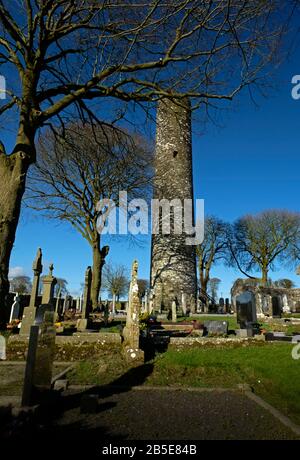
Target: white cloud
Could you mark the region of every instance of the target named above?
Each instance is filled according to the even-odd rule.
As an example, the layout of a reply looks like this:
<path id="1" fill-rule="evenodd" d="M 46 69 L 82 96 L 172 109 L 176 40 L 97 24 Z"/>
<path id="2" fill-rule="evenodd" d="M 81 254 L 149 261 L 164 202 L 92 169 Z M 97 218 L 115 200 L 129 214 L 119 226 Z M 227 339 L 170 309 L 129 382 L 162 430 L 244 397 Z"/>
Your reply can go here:
<path id="1" fill-rule="evenodd" d="M 9 271 L 9 278 L 14 278 L 20 276 L 26 276 L 26 273 L 24 268 L 20 266 L 15 266 L 17 267 L 11 267 Z"/>

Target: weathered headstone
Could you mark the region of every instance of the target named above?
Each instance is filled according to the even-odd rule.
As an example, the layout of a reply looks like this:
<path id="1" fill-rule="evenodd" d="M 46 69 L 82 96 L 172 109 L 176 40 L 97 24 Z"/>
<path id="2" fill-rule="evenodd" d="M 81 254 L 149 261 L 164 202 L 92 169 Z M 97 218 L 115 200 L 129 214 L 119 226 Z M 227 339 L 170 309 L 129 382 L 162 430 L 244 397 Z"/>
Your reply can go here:
<path id="1" fill-rule="evenodd" d="M 61 315 L 61 299 L 62 295 L 61 291 L 61 287 L 59 287 L 59 290 L 57 296 L 55 308 L 55 322 Z"/>
<path id="2" fill-rule="evenodd" d="M 204 321 L 204 331 L 209 335 L 227 335 L 228 333 L 228 321 L 219 321 L 212 320 L 208 321 Z"/>
<path id="3" fill-rule="evenodd" d="M 56 285 L 57 284 L 57 280 L 53 275 L 53 264 L 50 264 L 49 268 L 49 272 L 48 275 L 44 276 L 43 279 L 43 287 L 42 304 L 53 304 L 55 284 Z"/>
<path id="4" fill-rule="evenodd" d="M 172 322 L 176 323 L 177 321 L 177 307 L 175 299 L 173 302 L 172 300 Z"/>
<path id="5" fill-rule="evenodd" d="M 182 291 L 181 292 L 181 306 L 182 312 L 184 316 L 187 314 L 187 310 L 186 297 L 186 293 Z"/>
<path id="6" fill-rule="evenodd" d="M 149 300 L 148 291 L 146 288 L 144 298 L 144 311 L 147 313 L 149 313 Z"/>
<path id="7" fill-rule="evenodd" d="M 39 325 L 40 327 L 44 321 L 45 313 L 48 312 L 53 312 L 54 314 L 54 309 L 53 305 L 49 304 L 41 304 L 37 309 L 36 315 L 34 323 L 35 325 Z"/>
<path id="8" fill-rule="evenodd" d="M 33 325 L 30 330 L 29 343 L 27 353 L 25 372 L 23 387 L 22 402 L 22 406 L 30 406 L 33 402 L 34 384 L 33 386 L 36 357 L 37 349 L 39 330 L 39 326 Z"/>
<path id="9" fill-rule="evenodd" d="M 42 263 L 42 253 L 41 248 L 39 248 L 35 259 L 33 263 L 33 267 L 32 267 L 34 274 L 31 294 L 29 306 L 24 308 L 21 326 L 20 331 L 20 335 L 30 335 L 30 329 L 34 322 L 36 313 L 37 300 L 39 289 L 39 285 L 40 277 L 43 268 Z"/>
<path id="10" fill-rule="evenodd" d="M 195 313 L 196 309 L 196 305 L 195 296 L 192 294 L 190 294 L 190 313 L 193 314 Z"/>
<path id="11" fill-rule="evenodd" d="M 225 302 L 224 298 L 221 297 L 219 300 L 219 311 L 220 313 L 224 313 L 225 306 Z"/>
<path id="12" fill-rule="evenodd" d="M 83 331 L 87 329 L 90 325 L 89 314 L 90 314 L 91 302 L 91 293 L 92 275 L 92 271 L 90 266 L 86 269 L 85 277 L 84 294 L 82 308 L 82 316 L 80 320 L 78 320 L 77 325 L 77 331 Z"/>
<path id="13" fill-rule="evenodd" d="M 22 406 L 29 406 L 35 403 L 36 391 L 40 392 L 51 388 L 53 362 L 55 354 L 55 340 L 56 332 L 54 324 L 54 311 L 45 310 L 43 321 L 38 325 L 34 325 L 31 327 L 27 357 L 23 390 L 22 401 Z"/>
<path id="14" fill-rule="evenodd" d="M 9 321 L 10 323 L 15 320 L 17 320 L 19 319 L 20 307 L 20 298 L 18 294 L 17 292 L 14 298 L 14 302 L 11 308 L 11 312 Z"/>
<path id="15" fill-rule="evenodd" d="M 124 339 L 123 346 L 123 352 L 125 357 L 127 361 L 132 362 L 139 362 L 144 361 L 144 353 L 139 347 L 139 342 L 140 332 L 139 323 L 140 303 L 139 290 L 137 281 L 138 267 L 138 262 L 134 260 L 132 267 L 131 279 L 129 291 L 129 303 L 126 320 L 126 326 L 124 327 L 123 334 Z"/>
<path id="16" fill-rule="evenodd" d="M 6 340 L 4 336 L 0 334 L 0 360 L 6 360 Z"/>
<path id="17" fill-rule="evenodd" d="M 152 314 L 154 311 L 154 296 L 152 291 L 150 292 L 149 301 L 149 314 Z"/>
<path id="18" fill-rule="evenodd" d="M 52 373 L 53 363 L 55 355 L 55 341 L 56 331 L 54 323 L 54 311 L 46 310 L 44 314 L 44 318 L 40 326 L 39 325 L 40 329 L 38 343 L 36 359 L 36 363 L 34 377 L 34 384 L 37 388 L 42 389 L 50 389 L 51 387 Z"/>
<path id="19" fill-rule="evenodd" d="M 236 301 L 237 321 L 242 329 L 251 328 L 251 324 L 257 322 L 256 308 L 255 297 L 252 292 L 245 292 L 236 297 Z"/>
<path id="20" fill-rule="evenodd" d="M 229 298 L 226 298 L 225 301 L 225 311 L 226 313 L 230 313 L 230 305 Z"/>
<path id="21" fill-rule="evenodd" d="M 105 327 L 108 325 L 109 315 L 109 304 L 107 299 L 104 304 L 104 316 L 103 314 L 104 319 L 104 323 Z"/>

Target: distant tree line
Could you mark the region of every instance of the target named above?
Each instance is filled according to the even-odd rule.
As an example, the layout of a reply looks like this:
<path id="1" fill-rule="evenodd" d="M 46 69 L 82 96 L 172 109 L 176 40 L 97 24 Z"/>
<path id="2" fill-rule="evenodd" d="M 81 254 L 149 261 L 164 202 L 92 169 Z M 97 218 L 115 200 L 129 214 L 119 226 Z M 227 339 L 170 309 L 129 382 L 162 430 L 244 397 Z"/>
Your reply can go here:
<path id="1" fill-rule="evenodd" d="M 300 213 L 281 210 L 267 210 L 254 215 L 249 214 L 238 219 L 232 225 L 213 216 L 208 216 L 205 221 L 205 234 L 203 243 L 197 247 L 197 256 L 200 286 L 203 291 L 215 294 L 216 283 L 211 283 L 211 269 L 220 262 L 230 267 L 235 267 L 249 278 L 249 282 L 257 285 L 290 288 L 294 287 L 294 283 L 288 279 L 282 279 L 274 282 L 269 279 L 269 272 L 276 269 L 280 265 L 286 268 L 296 267 L 300 260 Z M 254 276 L 255 271 L 259 273 L 258 277 Z"/>

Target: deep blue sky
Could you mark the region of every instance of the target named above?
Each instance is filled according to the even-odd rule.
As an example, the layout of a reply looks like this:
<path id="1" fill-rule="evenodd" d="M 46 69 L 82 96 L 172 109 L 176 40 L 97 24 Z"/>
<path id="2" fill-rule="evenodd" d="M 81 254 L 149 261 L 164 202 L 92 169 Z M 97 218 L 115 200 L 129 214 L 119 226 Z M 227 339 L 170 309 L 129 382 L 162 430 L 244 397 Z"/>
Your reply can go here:
<path id="1" fill-rule="evenodd" d="M 193 144 L 195 197 L 205 198 L 206 214 L 213 214 L 227 221 L 232 221 L 242 215 L 272 208 L 282 208 L 299 212 L 300 157 L 299 152 L 300 101 L 294 101 L 291 96 L 291 80 L 293 75 L 300 74 L 300 51 L 280 69 L 278 88 L 269 95 L 268 99 L 259 98 L 259 109 L 251 102 L 246 92 L 240 95 L 230 110 L 223 113 L 220 118 L 223 127 L 208 125 L 204 130 L 199 121 L 195 120 Z M 31 216 L 26 210 L 22 216 L 11 260 L 12 273 L 23 272 L 31 276 L 31 265 L 38 246 L 43 248 L 45 270 L 50 261 L 54 263 L 56 276 L 67 278 L 70 292 L 79 291 L 86 266 L 91 263 L 90 248 L 80 235 L 66 225 L 56 225 L 52 222 Z M 134 257 L 139 260 L 140 267 L 139 276 L 143 278 L 149 278 L 150 250 L 149 239 L 143 247 L 131 247 L 121 239 L 117 242 L 112 242 L 109 258 L 113 263 L 121 263 L 129 267 Z M 238 271 L 218 266 L 213 270 L 213 274 L 222 280 L 219 293 L 228 297 L 233 280 L 241 276 Z M 289 277 L 299 285 L 300 281 L 293 270 L 283 269 L 270 275 L 274 279 Z"/>

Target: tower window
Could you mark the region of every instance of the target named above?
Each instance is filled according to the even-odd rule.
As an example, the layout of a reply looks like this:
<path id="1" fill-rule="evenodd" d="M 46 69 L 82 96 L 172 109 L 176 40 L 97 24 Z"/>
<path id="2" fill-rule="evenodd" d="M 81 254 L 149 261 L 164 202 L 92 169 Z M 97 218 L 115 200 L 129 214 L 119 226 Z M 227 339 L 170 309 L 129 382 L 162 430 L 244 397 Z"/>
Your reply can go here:
<path id="1" fill-rule="evenodd" d="M 178 151 L 174 150 L 176 151 L 173 151 L 173 158 L 176 158 L 178 154 Z"/>

